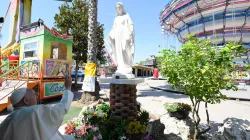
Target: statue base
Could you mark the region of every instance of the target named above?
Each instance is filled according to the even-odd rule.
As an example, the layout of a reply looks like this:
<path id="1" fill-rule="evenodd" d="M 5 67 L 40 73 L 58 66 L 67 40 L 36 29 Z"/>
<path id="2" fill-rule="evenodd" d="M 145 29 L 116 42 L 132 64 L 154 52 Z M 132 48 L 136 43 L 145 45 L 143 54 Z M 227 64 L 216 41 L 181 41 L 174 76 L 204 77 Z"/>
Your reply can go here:
<path id="1" fill-rule="evenodd" d="M 137 111 L 139 110 L 137 102 L 137 90 L 136 88 L 137 84 L 144 82 L 144 79 L 142 78 L 135 78 L 133 79 L 112 79 L 110 82 L 110 103 L 111 117 L 117 119 L 123 119 L 129 121 L 133 121 L 138 118 Z"/>
<path id="2" fill-rule="evenodd" d="M 135 77 L 135 75 L 133 74 L 124 74 L 116 73 L 112 75 L 112 79 L 134 79 Z"/>

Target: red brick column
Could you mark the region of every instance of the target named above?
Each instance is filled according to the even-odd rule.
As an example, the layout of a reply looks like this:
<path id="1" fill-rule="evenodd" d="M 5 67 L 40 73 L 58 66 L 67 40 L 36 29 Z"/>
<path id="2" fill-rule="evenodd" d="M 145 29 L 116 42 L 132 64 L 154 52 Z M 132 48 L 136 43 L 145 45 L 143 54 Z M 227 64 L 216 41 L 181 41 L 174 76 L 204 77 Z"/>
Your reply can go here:
<path id="1" fill-rule="evenodd" d="M 110 99 L 111 117 L 113 117 L 119 119 L 126 119 L 124 120 L 132 121 L 136 119 L 137 117 L 137 109 L 136 92 L 137 92 L 136 85 L 120 84 L 110 84 Z"/>

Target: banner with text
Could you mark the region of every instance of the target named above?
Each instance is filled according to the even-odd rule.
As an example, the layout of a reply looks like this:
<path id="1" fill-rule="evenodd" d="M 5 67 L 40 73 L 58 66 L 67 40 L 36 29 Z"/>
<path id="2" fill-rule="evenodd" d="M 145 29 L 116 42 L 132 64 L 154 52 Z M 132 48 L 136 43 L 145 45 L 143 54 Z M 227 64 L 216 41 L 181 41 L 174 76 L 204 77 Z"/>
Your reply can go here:
<path id="1" fill-rule="evenodd" d="M 58 95 L 63 94 L 64 90 L 64 82 L 48 82 L 50 83 L 45 83 L 44 86 L 44 94 L 45 94 L 44 96 L 46 97 Z"/>

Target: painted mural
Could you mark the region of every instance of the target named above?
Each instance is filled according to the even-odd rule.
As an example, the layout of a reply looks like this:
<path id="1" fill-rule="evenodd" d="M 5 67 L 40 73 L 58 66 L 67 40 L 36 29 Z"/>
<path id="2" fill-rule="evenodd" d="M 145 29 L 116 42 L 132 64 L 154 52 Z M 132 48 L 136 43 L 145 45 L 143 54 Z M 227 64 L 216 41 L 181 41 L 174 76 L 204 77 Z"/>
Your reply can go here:
<path id="1" fill-rule="evenodd" d="M 22 61 L 21 62 L 21 76 L 28 76 L 28 75 L 32 77 L 37 76 L 39 76 L 40 68 L 40 60 L 33 60 L 32 62 L 24 64 L 26 62 L 31 60 L 24 60 Z"/>
<path id="2" fill-rule="evenodd" d="M 65 61 L 55 60 L 53 60 L 49 59 L 51 60 L 46 60 L 45 65 L 46 63 L 46 76 L 64 76 L 64 72 L 65 74 L 66 72 L 69 73 L 69 63 Z"/>
<path id="3" fill-rule="evenodd" d="M 60 43 L 56 42 L 52 42 L 51 45 L 51 57 L 49 58 L 58 59 L 62 59 L 66 60 L 67 58 L 67 48 L 65 44 Z"/>

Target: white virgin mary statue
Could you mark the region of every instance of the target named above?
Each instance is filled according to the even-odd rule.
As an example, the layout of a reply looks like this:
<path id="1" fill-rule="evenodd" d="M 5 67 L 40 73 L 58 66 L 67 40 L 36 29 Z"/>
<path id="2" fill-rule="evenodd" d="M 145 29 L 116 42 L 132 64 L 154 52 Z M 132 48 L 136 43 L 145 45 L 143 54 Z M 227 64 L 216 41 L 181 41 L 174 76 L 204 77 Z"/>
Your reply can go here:
<path id="1" fill-rule="evenodd" d="M 134 50 L 135 52 L 134 45 L 134 26 L 132 20 L 131 20 L 129 15 L 125 12 L 123 5 L 120 1 L 116 5 L 116 17 L 111 31 L 108 37 L 108 41 L 111 48 L 112 56 L 117 66 L 117 70 L 115 74 L 115 75 L 119 75 L 119 78 L 134 78 L 134 76 L 132 73 L 132 68 L 134 57 Z"/>

